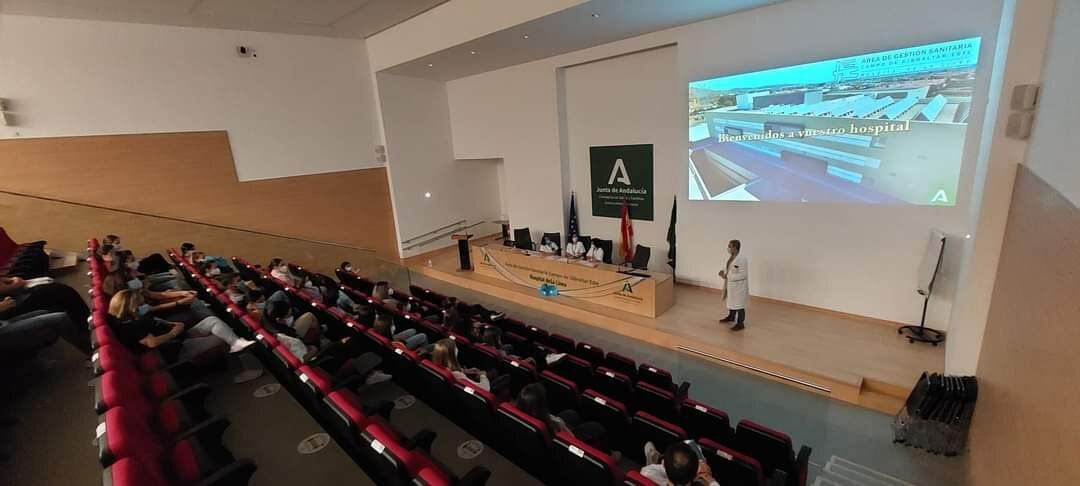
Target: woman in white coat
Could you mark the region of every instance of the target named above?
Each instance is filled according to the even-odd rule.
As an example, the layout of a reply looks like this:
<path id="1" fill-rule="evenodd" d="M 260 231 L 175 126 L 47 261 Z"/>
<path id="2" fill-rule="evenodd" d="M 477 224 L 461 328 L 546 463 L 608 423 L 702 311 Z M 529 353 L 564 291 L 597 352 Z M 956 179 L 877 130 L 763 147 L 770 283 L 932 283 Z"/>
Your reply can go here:
<path id="1" fill-rule="evenodd" d="M 720 321 L 722 323 L 735 322 L 735 326 L 731 328 L 734 332 L 745 329 L 744 323 L 746 313 L 745 308 L 749 297 L 748 274 L 748 265 L 746 257 L 740 254 L 741 244 L 740 240 L 730 240 L 728 247 L 729 256 L 724 270 L 719 272 L 720 277 L 725 280 L 725 293 L 726 305 L 729 310 L 728 316 Z"/>

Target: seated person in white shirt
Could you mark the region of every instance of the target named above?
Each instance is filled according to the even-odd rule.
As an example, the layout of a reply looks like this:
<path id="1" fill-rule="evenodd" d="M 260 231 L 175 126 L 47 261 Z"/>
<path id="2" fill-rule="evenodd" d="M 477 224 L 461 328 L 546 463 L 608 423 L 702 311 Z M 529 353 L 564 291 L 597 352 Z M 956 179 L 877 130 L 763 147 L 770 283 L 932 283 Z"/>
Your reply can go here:
<path id="1" fill-rule="evenodd" d="M 590 248 L 586 255 L 586 260 L 593 262 L 600 263 L 604 262 L 604 250 L 598 244 L 593 244 Z"/>
<path id="2" fill-rule="evenodd" d="M 641 474 L 659 485 L 684 486 L 718 486 L 710 468 L 701 455 L 699 447 L 691 441 L 684 442 L 674 442 L 667 447 L 662 455 L 650 441 L 645 444 L 645 452 L 647 465 L 640 470 Z"/>
<path id="3" fill-rule="evenodd" d="M 549 254 L 555 254 L 559 252 L 559 245 L 548 237 L 544 237 L 538 251 L 542 253 Z"/>
<path id="4" fill-rule="evenodd" d="M 583 242 L 581 242 L 579 236 L 575 234 L 571 236 L 570 242 L 567 247 L 565 252 L 568 257 L 577 259 L 578 258 L 584 258 L 586 251 Z"/>

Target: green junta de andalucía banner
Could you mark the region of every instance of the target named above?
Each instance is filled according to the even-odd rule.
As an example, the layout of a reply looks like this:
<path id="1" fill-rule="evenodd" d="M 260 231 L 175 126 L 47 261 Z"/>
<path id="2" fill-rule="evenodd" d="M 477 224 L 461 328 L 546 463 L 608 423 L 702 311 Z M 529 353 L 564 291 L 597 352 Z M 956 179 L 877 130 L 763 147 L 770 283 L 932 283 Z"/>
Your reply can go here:
<path id="1" fill-rule="evenodd" d="M 653 144 L 638 144 L 634 145 L 597 146 L 590 147 L 592 216 L 617 218 L 621 217 L 621 208 L 625 201 L 629 206 L 629 211 L 632 219 L 650 221 L 654 220 L 653 199 Z"/>

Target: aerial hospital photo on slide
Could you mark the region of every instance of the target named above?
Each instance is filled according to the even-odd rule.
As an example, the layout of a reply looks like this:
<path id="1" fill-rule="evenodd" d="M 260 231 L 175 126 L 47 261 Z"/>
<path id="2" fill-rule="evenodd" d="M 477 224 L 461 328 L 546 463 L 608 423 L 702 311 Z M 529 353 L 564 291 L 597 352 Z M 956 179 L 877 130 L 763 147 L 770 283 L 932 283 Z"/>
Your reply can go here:
<path id="1" fill-rule="evenodd" d="M 689 199 L 694 200 L 953 206 L 956 201 L 981 39 L 969 38 L 696 81 L 689 83 Z"/>

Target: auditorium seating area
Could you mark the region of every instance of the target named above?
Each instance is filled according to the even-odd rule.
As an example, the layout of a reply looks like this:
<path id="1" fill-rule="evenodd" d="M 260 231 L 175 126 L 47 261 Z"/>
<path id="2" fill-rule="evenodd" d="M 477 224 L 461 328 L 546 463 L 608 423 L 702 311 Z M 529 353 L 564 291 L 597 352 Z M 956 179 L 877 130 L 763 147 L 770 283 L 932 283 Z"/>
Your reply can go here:
<path id="1" fill-rule="evenodd" d="M 224 418 L 214 416 L 202 403 L 210 391 L 206 384 L 197 383 L 198 373 L 189 362 L 167 360 L 165 351 L 155 351 L 134 355 L 116 339 L 106 320 L 108 305 L 102 287 L 105 271 L 104 264 L 96 257 L 97 240 L 89 240 L 88 254 L 92 314 L 90 318 L 93 351 L 91 362 L 95 377 L 92 382 L 94 410 L 100 416 L 95 436 L 98 448 L 98 457 L 103 469 L 103 484 L 115 486 L 168 485 L 245 485 L 257 468 L 250 460 L 236 459 L 221 443 L 222 435 L 230 423 Z"/>
<path id="2" fill-rule="evenodd" d="M 376 283 L 366 277 L 338 269 L 339 288 L 357 301 L 368 303 L 393 316 L 398 330 L 411 328 L 426 335 L 430 343 L 448 337 L 456 342 L 463 366 L 498 370 L 510 377 L 511 396 L 529 383 L 541 383 L 547 391 L 552 412 L 575 408 L 582 417 L 603 424 L 623 455 L 621 462 L 567 434 L 552 434 L 543 423 L 468 382 L 455 379 L 451 373 L 418 354 L 371 331 L 372 322 L 362 322 L 333 307 L 329 308 L 242 258 L 234 257 L 233 264 L 245 279 L 257 279 L 289 293 L 295 304 L 310 307 L 330 334 L 359 337 L 366 350 L 379 354 L 395 382 L 539 479 L 550 484 L 652 484 L 634 471 L 644 463 L 643 446 L 649 440 L 661 450 L 670 442 L 692 438 L 710 455 L 706 458 L 724 484 L 805 486 L 810 448 L 802 445 L 797 453 L 788 435 L 745 419 L 733 428 L 723 411 L 688 397 L 689 383 L 676 384 L 670 372 L 600 348 L 508 317 L 493 319 L 480 315 L 488 324 L 498 326 L 519 357 L 565 352 L 566 356 L 549 367 L 543 359 L 533 363 L 512 355 L 502 356 L 495 348 L 472 341 L 423 318 L 421 313 L 402 314 L 395 306 L 385 305 L 370 296 Z M 180 261 L 181 268 L 192 273 L 202 287 L 210 293 L 260 341 L 268 361 L 281 370 L 292 370 L 284 378 L 300 381 L 354 432 L 359 431 L 360 446 L 379 447 L 386 444 L 368 432 L 363 412 L 347 405 L 357 403 L 350 393 L 322 389 L 328 381 L 317 368 L 305 367 L 254 321 L 215 290 L 213 282 L 197 274 L 188 263 Z M 422 451 L 398 450 L 404 456 L 381 465 L 403 478 L 429 468 L 431 475 L 443 473 Z M 449 297 L 414 285 L 408 293 L 398 290 L 393 295 L 419 304 L 421 309 L 439 309 Z M 396 436 L 381 418 L 371 420 L 384 438 Z M 478 308 L 458 300 L 462 315 L 473 315 Z"/>
<path id="3" fill-rule="evenodd" d="M 539 382 L 547 393 L 552 413 L 573 409 L 584 419 L 602 424 L 620 455 L 597 449 L 569 433 L 550 431 L 545 423 L 516 408 L 513 402 L 453 376 L 422 353 L 386 339 L 372 329 L 374 313 L 358 318 L 324 303 L 237 256 L 231 262 L 242 278 L 259 282 L 265 289 L 284 290 L 295 308 L 309 309 L 321 323 L 328 339 L 356 338 L 364 352 L 376 353 L 396 384 L 545 484 L 618 485 L 652 485 L 638 470 L 645 462 L 643 446 L 650 441 L 660 450 L 675 441 L 695 439 L 721 484 L 789 486 L 806 486 L 810 447 L 795 448 L 788 435 L 745 419 L 732 426 L 725 411 L 689 397 L 690 383 L 677 383 L 669 371 L 502 314 L 454 298 L 459 312 L 485 325 L 497 326 L 513 349 L 510 355 L 451 331 L 423 316 L 452 302 L 451 297 L 413 284 L 407 292 L 395 288 L 393 299 L 414 303 L 413 313 L 402 313 L 396 305 L 373 298 L 374 280 L 340 268 L 335 272 L 341 293 L 392 316 L 397 329 L 414 329 L 432 342 L 447 338 L 455 340 L 463 366 L 496 370 L 509 377 L 509 396 L 516 396 L 524 386 Z M 97 240 L 88 243 L 92 311 L 91 326 L 94 411 L 100 416 L 96 434 L 105 485 L 194 484 L 221 485 L 246 484 L 257 468 L 250 460 L 237 459 L 220 441 L 229 421 L 206 409 L 204 402 L 211 389 L 200 381 L 200 369 L 192 363 L 168 359 L 175 354 L 163 349 L 136 355 L 118 342 L 106 321 L 108 303 L 101 289 L 106 265 L 96 256 Z M 479 465 L 457 478 L 430 450 L 437 435 L 426 429 L 407 437 L 391 420 L 390 412 L 371 407 L 368 399 L 323 371 L 318 360 L 302 361 L 256 319 L 234 303 L 219 282 L 204 275 L 178 252 L 170 249 L 168 257 L 194 290 L 239 334 L 257 341 L 250 351 L 376 484 L 477 485 L 486 484 L 491 472 Z M 566 355 L 548 365 L 543 355 Z"/>

